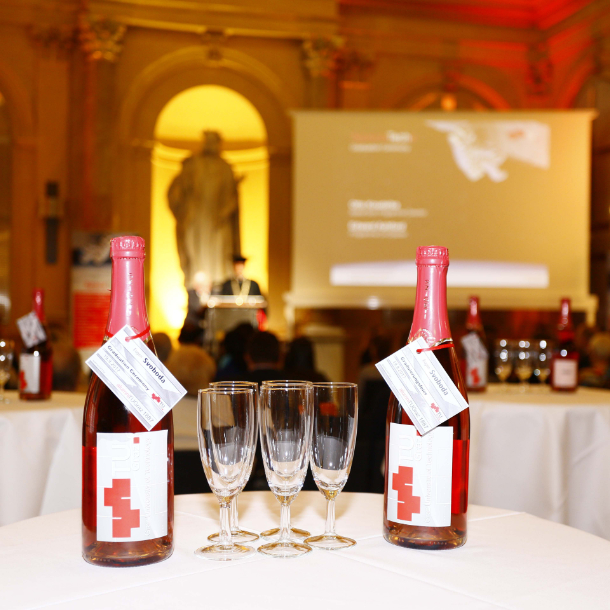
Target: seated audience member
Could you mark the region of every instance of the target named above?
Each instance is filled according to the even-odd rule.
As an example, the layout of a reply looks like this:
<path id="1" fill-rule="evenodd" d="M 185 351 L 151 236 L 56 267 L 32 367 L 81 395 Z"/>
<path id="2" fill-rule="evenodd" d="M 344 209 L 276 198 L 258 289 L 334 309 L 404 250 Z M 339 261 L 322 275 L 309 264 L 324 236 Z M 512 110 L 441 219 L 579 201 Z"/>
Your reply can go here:
<path id="1" fill-rule="evenodd" d="M 284 374 L 286 379 L 316 382 L 323 382 L 328 381 L 327 377 L 322 373 L 316 370 L 315 363 L 315 356 L 312 342 L 306 337 L 300 337 L 293 340 L 289 345 L 284 364 Z"/>
<path id="2" fill-rule="evenodd" d="M 170 338 L 167 334 L 162 332 L 153 333 L 152 337 L 156 352 L 159 359 L 162 363 L 166 363 L 172 351 L 172 343 Z"/>
<path id="3" fill-rule="evenodd" d="M 597 332 L 591 339 L 588 350 L 591 366 L 581 370 L 579 376 L 579 382 L 581 386 L 596 387 L 610 387 L 610 333 L 606 332 Z"/>
<path id="4" fill-rule="evenodd" d="M 224 352 L 219 359 L 216 377 L 216 381 L 239 380 L 245 380 L 248 373 L 248 369 L 245 358 L 246 344 L 255 331 L 251 324 L 247 323 L 242 323 L 226 333 L 222 346 Z"/>
<path id="5" fill-rule="evenodd" d="M 350 477 L 345 490 L 352 491 L 375 493 L 383 493 L 384 481 L 381 468 L 385 450 L 385 423 L 389 399 L 391 393 L 390 389 L 375 366 L 376 363 L 390 355 L 392 351 L 392 344 L 389 337 L 382 335 L 377 335 L 371 341 L 368 348 L 371 360 L 361 368 L 358 379 L 358 402 L 359 408 L 358 435 Z"/>
<path id="6" fill-rule="evenodd" d="M 68 342 L 61 341 L 53 344 L 53 366 L 52 389 L 55 391 L 63 391 L 72 392 L 77 391 L 81 375 L 81 359 L 77 350 Z"/>
<path id="7" fill-rule="evenodd" d="M 169 370 L 184 387 L 189 395 L 197 396 L 198 390 L 207 388 L 214 377 L 216 369 L 215 363 L 212 357 L 203 349 L 195 345 L 181 345 L 179 349 L 173 350 L 165 364 Z"/>
<path id="8" fill-rule="evenodd" d="M 283 373 L 281 369 L 281 353 L 279 340 L 273 333 L 266 331 L 255 331 L 249 339 L 246 347 L 245 358 L 248 368 L 247 380 L 256 382 L 260 384 L 263 381 L 284 379 Z"/>

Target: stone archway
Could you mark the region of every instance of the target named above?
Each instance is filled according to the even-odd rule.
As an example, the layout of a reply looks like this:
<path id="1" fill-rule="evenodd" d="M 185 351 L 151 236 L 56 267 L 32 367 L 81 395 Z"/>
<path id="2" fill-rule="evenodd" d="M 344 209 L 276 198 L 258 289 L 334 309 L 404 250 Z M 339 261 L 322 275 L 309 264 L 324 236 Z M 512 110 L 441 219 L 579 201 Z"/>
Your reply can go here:
<path id="1" fill-rule="evenodd" d="M 243 53 L 227 49 L 221 59 L 211 59 L 205 48 L 189 47 L 163 57 L 143 71 L 133 83 L 121 106 L 118 131 L 119 158 L 113 178 L 115 197 L 113 204 L 113 224 L 115 229 L 126 229 L 137 231 L 147 239 L 150 235 L 151 158 L 156 120 L 160 112 L 171 99 L 182 91 L 198 85 L 219 85 L 235 90 L 251 102 L 262 118 L 267 132 L 269 155 L 269 325 L 273 330 L 283 329 L 283 293 L 289 289 L 290 275 L 291 165 L 291 130 L 288 109 L 297 106 L 296 101 L 289 98 L 282 87 L 281 80 L 266 67 Z"/>

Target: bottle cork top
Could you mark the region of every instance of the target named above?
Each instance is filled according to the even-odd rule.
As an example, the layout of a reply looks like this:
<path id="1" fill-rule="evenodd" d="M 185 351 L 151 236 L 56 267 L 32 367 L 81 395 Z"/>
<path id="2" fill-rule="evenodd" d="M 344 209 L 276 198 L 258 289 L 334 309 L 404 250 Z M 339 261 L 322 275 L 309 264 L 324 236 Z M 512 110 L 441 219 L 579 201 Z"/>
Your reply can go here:
<path id="1" fill-rule="evenodd" d="M 111 239 L 110 250 L 111 258 L 145 258 L 145 241 L 143 238 L 136 236 L 123 236 Z"/>
<path id="2" fill-rule="evenodd" d="M 421 246 L 417 248 L 416 261 L 416 265 L 432 265 L 449 266 L 449 255 L 447 247 L 437 246 Z"/>

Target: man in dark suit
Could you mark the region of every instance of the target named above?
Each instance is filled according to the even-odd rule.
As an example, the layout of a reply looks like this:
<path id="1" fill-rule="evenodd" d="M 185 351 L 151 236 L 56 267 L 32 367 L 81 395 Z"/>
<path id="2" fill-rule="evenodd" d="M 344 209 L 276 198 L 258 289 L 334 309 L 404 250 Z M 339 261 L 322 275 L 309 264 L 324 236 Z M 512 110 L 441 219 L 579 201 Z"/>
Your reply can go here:
<path id="1" fill-rule="evenodd" d="M 226 280 L 222 285 L 220 295 L 245 296 L 261 296 L 260 288 L 257 282 L 246 278 L 244 274 L 246 258 L 241 255 L 234 255 L 233 260 L 234 274 L 232 278 Z"/>

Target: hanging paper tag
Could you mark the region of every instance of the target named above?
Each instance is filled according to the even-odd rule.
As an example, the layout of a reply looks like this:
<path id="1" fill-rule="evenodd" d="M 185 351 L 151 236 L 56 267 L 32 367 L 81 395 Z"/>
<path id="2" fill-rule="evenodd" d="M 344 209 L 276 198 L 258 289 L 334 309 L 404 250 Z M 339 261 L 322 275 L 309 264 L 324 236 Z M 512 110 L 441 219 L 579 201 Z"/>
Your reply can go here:
<path id="1" fill-rule="evenodd" d="M 426 350 L 429 344 L 427 344 L 422 336 L 375 365 L 422 436 L 469 406 L 432 351 L 423 351 L 417 354 L 417 350 Z"/>
<path id="2" fill-rule="evenodd" d="M 151 430 L 180 400 L 187 393 L 185 389 L 166 368 L 140 338 L 128 339 L 137 335 L 129 326 L 125 326 L 90 357 L 86 363 L 144 426 L 147 430 Z"/>
<path id="3" fill-rule="evenodd" d="M 47 337 L 44 328 L 36 314 L 33 311 L 28 314 L 16 320 L 24 345 L 25 344 L 26 348 L 30 348 L 42 342 L 46 341 Z"/>

